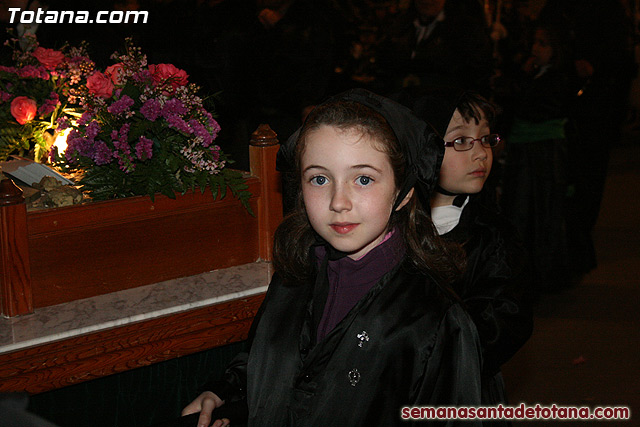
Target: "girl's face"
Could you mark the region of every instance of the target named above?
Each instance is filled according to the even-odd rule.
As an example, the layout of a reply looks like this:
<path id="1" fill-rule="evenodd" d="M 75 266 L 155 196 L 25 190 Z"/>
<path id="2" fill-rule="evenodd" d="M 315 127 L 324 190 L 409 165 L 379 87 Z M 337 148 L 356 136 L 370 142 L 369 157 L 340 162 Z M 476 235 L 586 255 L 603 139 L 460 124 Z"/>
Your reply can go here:
<path id="1" fill-rule="evenodd" d="M 375 148 L 373 139 L 354 129 L 342 130 L 332 126 L 322 125 L 307 135 L 305 147 L 301 159 L 302 183 L 302 193 L 308 217 L 314 230 L 337 250 L 347 253 L 350 258 L 357 259 L 365 255 L 382 241 L 388 230 L 388 224 L 397 192 L 394 173 L 387 155 Z M 410 193 L 397 209 L 402 208 L 410 199 Z"/>
<path id="2" fill-rule="evenodd" d="M 439 185 L 447 191 L 458 194 L 473 194 L 481 191 L 491 169 L 493 157 L 492 149 L 483 146 L 479 141 L 475 141 L 471 149 L 467 151 L 455 151 L 454 147 L 446 147 L 439 177 Z M 473 119 L 469 122 L 465 121 L 461 114 L 456 110 L 448 126 L 444 140 L 448 142 L 461 137 L 470 137 L 477 139 L 490 133 L 488 122 L 483 117 L 478 125 Z M 452 201 L 455 196 L 449 196 Z"/>
<path id="3" fill-rule="evenodd" d="M 553 54 L 553 48 L 550 43 L 549 39 L 546 32 L 542 29 L 537 29 L 534 36 L 534 42 L 532 48 L 532 54 L 534 61 L 537 66 L 543 66 L 548 64 L 551 62 Z"/>

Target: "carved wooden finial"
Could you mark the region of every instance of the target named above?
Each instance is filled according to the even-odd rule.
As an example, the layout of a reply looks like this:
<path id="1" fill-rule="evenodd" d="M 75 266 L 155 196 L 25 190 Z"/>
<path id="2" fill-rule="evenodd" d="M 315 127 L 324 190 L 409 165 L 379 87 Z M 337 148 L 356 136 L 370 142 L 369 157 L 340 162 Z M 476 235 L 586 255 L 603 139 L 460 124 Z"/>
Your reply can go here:
<path id="1" fill-rule="evenodd" d="M 25 200 L 22 193 L 22 190 L 18 187 L 15 184 L 12 180 L 3 176 L 0 176 L 0 206 L 7 206 L 19 204 L 24 203 Z"/>
<path id="2" fill-rule="evenodd" d="M 277 145 L 279 142 L 276 132 L 272 130 L 268 124 L 260 124 L 256 130 L 252 133 L 250 141 L 250 145 L 257 146 L 268 146 Z"/>

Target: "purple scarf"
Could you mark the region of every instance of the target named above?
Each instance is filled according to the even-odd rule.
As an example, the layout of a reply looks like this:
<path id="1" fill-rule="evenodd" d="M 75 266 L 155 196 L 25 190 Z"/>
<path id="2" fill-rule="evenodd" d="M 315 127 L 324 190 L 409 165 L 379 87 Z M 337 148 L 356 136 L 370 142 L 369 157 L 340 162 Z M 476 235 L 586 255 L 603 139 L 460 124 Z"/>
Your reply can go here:
<path id="1" fill-rule="evenodd" d="M 329 289 L 327 298 L 317 332 L 317 342 L 321 341 L 348 313 L 356 304 L 380 279 L 403 259 L 405 252 L 405 246 L 401 233 L 397 230 L 392 230 L 381 243 L 360 259 L 354 260 L 346 256 L 336 260 L 329 260 L 327 270 Z M 326 255 L 325 246 L 318 246 L 315 251 L 319 266 Z"/>

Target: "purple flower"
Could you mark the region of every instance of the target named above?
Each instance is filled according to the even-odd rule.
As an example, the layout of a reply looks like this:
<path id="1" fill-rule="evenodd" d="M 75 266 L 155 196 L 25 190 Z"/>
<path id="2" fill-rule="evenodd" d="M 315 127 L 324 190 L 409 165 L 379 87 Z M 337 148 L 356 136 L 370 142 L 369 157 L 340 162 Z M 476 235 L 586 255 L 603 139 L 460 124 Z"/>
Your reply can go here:
<path id="1" fill-rule="evenodd" d="M 217 136 L 217 135 L 221 129 L 220 125 L 219 124 L 213 117 L 210 112 L 203 108 L 202 107 L 199 111 L 205 118 L 209 127 L 211 128 L 211 132 L 213 136 L 214 140 Z"/>
<path id="2" fill-rule="evenodd" d="M 84 111 L 86 112 L 83 112 L 80 118 L 78 119 L 77 124 L 81 126 L 86 124 L 93 119 L 93 116 L 88 111 Z"/>
<path id="3" fill-rule="evenodd" d="M 136 154 L 139 159 L 143 161 L 152 158 L 153 153 L 152 149 L 153 145 L 153 141 L 143 136 L 141 136 L 137 145 L 136 146 Z"/>
<path id="4" fill-rule="evenodd" d="M 68 135 L 67 139 L 70 140 L 72 139 L 82 137 L 77 129 L 72 129 Z"/>
<path id="5" fill-rule="evenodd" d="M 85 131 L 87 138 L 91 141 L 93 141 L 96 136 L 97 136 L 101 129 L 100 125 L 99 124 L 96 120 L 92 120 L 86 127 Z"/>
<path id="6" fill-rule="evenodd" d="M 40 117 L 45 117 L 52 113 L 55 109 L 57 105 L 57 104 L 50 101 L 51 100 L 47 100 L 38 108 L 37 115 Z"/>
<path id="7" fill-rule="evenodd" d="M 38 110 L 38 116 L 45 117 L 51 114 L 60 103 L 58 94 L 54 92 L 50 92 L 50 99 L 45 100 Z"/>
<path id="8" fill-rule="evenodd" d="M 161 115 L 162 108 L 158 100 L 153 98 L 146 101 L 140 109 L 140 111 L 146 119 L 153 122 Z"/>
<path id="9" fill-rule="evenodd" d="M 57 130 L 60 131 L 61 131 L 69 127 L 71 125 L 67 116 L 62 116 L 58 118 L 56 122 L 57 124 Z"/>
<path id="10" fill-rule="evenodd" d="M 189 126 L 193 129 L 195 136 L 202 138 L 202 147 L 206 147 L 210 146 L 214 138 L 200 122 L 192 118 L 189 122 Z"/>
<path id="11" fill-rule="evenodd" d="M 117 133 L 115 129 L 111 135 L 113 140 L 114 146 L 123 152 L 130 153 L 130 148 L 128 144 L 127 139 L 130 127 L 130 123 L 125 123 Z"/>
<path id="12" fill-rule="evenodd" d="M 162 109 L 162 114 L 166 119 L 170 116 L 177 115 L 182 115 L 187 114 L 188 110 L 180 100 L 173 98 L 165 103 Z"/>
<path id="13" fill-rule="evenodd" d="M 134 104 L 134 100 L 125 94 L 122 98 L 115 102 L 107 108 L 107 111 L 112 114 L 118 115 L 123 113 L 129 111 L 131 106 Z"/>
<path id="14" fill-rule="evenodd" d="M 210 150 L 211 156 L 213 161 L 216 162 L 220 159 L 220 147 L 216 145 L 215 145 L 210 148 Z"/>
<path id="15" fill-rule="evenodd" d="M 126 141 L 127 136 L 130 129 L 130 125 L 129 123 L 125 123 L 121 128 L 119 132 L 120 138 L 121 140 L 125 140 Z"/>
<path id="16" fill-rule="evenodd" d="M 115 153 L 115 157 L 118 159 L 119 167 L 123 172 L 128 173 L 133 172 L 135 169 L 135 165 L 132 160 L 129 154 L 130 153 L 122 154 Z"/>
<path id="17" fill-rule="evenodd" d="M 193 129 L 190 128 L 187 122 L 185 122 L 182 118 L 177 115 L 168 115 L 170 116 L 165 116 L 165 118 L 169 124 L 169 126 L 176 129 L 189 134 L 193 133 Z"/>
<path id="18" fill-rule="evenodd" d="M 142 70 L 133 75 L 133 79 L 135 82 L 142 83 L 148 82 L 151 83 L 152 81 L 152 75 L 150 71 L 148 70 Z"/>
<path id="19" fill-rule="evenodd" d="M 18 76 L 25 78 L 38 78 L 42 79 L 47 80 L 49 79 L 49 75 L 43 66 L 38 66 L 38 67 L 31 65 L 27 65 L 17 70 Z"/>
<path id="20" fill-rule="evenodd" d="M 128 123 L 122 126 L 119 131 L 114 129 L 111 133 L 111 138 L 114 146 L 118 152 L 121 152 L 126 154 L 130 154 L 130 147 L 127 140 L 130 126 Z"/>
<path id="21" fill-rule="evenodd" d="M 93 149 L 92 158 L 96 165 L 103 165 L 111 163 L 114 156 L 114 154 L 108 146 L 104 141 L 99 140 L 94 142 Z"/>
<path id="22" fill-rule="evenodd" d="M 113 154 L 114 158 L 118 159 L 120 169 L 126 173 L 129 173 L 136 169 L 131 154 L 131 148 L 129 145 L 127 140 L 130 127 L 130 124 L 126 123 L 119 130 L 113 130 L 111 133 L 111 137 L 113 141 L 113 144 L 116 150 Z"/>
<path id="23" fill-rule="evenodd" d="M 69 163 L 74 163 L 75 155 L 88 157 L 87 154 L 89 150 L 88 147 L 88 142 L 86 138 L 80 137 L 76 130 L 73 130 L 69 135 L 67 139 L 67 148 L 65 152 L 65 157 Z"/>
<path id="24" fill-rule="evenodd" d="M 210 116 L 209 119 L 209 124 L 211 128 L 213 138 L 215 139 L 220 131 L 221 129 L 220 125 L 219 124 L 216 120 L 211 117 L 210 113 L 206 113 Z"/>

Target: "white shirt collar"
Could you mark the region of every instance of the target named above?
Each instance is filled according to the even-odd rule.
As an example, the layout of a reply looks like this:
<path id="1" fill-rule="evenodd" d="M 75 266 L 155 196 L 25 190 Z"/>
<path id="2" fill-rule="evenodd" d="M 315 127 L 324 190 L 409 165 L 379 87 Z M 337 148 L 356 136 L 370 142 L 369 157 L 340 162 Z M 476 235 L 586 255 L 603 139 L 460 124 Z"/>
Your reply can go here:
<path id="1" fill-rule="evenodd" d="M 445 234 L 452 230 L 459 223 L 462 212 L 469 200 L 468 195 L 461 207 L 458 207 L 454 205 L 441 206 L 432 208 L 431 213 L 432 220 L 439 235 Z"/>

